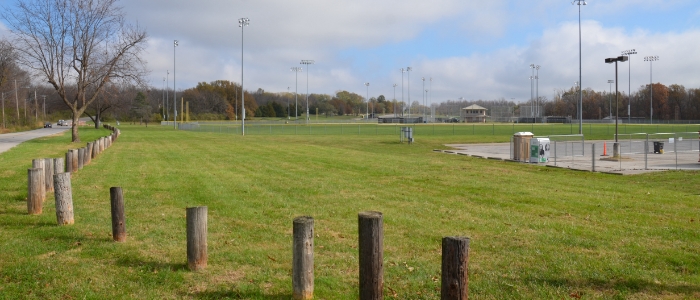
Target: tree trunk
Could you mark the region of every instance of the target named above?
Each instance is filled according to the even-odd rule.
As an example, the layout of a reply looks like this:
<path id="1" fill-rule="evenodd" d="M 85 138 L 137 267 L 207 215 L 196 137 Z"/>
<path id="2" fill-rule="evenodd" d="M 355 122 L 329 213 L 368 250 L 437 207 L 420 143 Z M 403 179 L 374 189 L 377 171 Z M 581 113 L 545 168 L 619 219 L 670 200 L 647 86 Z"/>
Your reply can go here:
<path id="1" fill-rule="evenodd" d="M 72 127 L 72 132 L 71 130 L 72 136 L 72 141 L 73 143 L 77 143 L 80 142 L 79 134 L 78 129 L 79 115 L 77 111 L 73 110 Z"/>
<path id="2" fill-rule="evenodd" d="M 28 213 L 31 215 L 37 215 L 42 213 L 42 207 L 43 201 L 41 197 L 41 191 L 45 188 L 40 184 L 43 184 L 43 170 L 38 168 L 29 168 L 28 171 L 28 190 L 27 203 Z"/>
<path id="3" fill-rule="evenodd" d="M 70 174 L 72 173 L 62 173 L 54 175 L 55 199 L 57 222 L 59 226 L 63 225 L 74 224 L 71 181 Z"/>

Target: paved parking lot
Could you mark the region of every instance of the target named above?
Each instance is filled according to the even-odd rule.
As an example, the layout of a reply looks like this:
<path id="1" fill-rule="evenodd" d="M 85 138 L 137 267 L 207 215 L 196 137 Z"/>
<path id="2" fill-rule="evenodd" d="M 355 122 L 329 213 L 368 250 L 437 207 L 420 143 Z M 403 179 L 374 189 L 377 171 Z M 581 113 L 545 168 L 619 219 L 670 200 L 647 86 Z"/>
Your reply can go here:
<path id="1" fill-rule="evenodd" d="M 602 156 L 604 144 L 607 148 L 607 154 L 612 156 L 612 143 L 608 141 L 587 141 L 583 143 L 557 143 L 556 147 L 553 142 L 549 162 L 537 164 L 543 166 L 565 168 L 586 171 L 592 171 L 626 175 L 669 170 L 700 170 L 700 159 L 698 149 L 700 145 L 697 140 L 684 144 L 678 143 L 678 148 L 674 150 L 673 146 L 666 144 L 664 154 L 654 154 L 653 150 L 645 155 L 644 142 L 630 142 L 628 146 L 622 141 L 622 160 L 614 161 L 609 160 L 609 156 Z M 449 154 L 465 155 L 482 158 L 507 161 L 512 159 L 512 149 L 510 143 L 493 143 L 489 144 L 447 144 L 452 150 L 441 151 Z M 593 155 L 593 147 L 595 147 L 595 154 Z"/>

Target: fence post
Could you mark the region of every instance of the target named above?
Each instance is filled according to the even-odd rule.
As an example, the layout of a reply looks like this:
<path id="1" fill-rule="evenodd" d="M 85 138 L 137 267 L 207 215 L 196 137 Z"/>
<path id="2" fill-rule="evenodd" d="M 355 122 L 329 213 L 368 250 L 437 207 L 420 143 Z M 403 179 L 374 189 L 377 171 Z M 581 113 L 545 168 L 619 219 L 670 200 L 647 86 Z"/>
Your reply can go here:
<path id="1" fill-rule="evenodd" d="M 65 160 L 65 172 L 67 172 L 69 173 L 73 171 L 72 168 L 72 150 L 68 150 L 66 153 Z"/>
<path id="2" fill-rule="evenodd" d="M 591 144 L 592 148 L 591 152 L 592 158 L 592 172 L 595 172 L 595 166 L 596 168 L 595 161 L 596 163 L 595 152 L 595 144 L 593 143 Z"/>
<path id="3" fill-rule="evenodd" d="M 190 207 L 186 208 L 187 236 L 187 252 L 188 266 L 190 270 L 195 271 L 204 269 L 207 265 L 207 206 L 201 206 L 199 207 Z"/>
<path id="4" fill-rule="evenodd" d="M 78 154 L 78 170 L 82 170 L 83 166 L 84 166 L 85 152 L 84 148 L 79 148 L 78 150 L 77 148 Z"/>
<path id="5" fill-rule="evenodd" d="M 87 162 L 84 164 L 88 164 L 91 163 L 93 148 L 93 142 L 88 142 L 86 146 L 85 161 Z"/>
<path id="6" fill-rule="evenodd" d="M 111 217 L 112 223 L 112 232 L 113 240 L 117 242 L 126 242 L 125 216 L 125 210 L 124 205 L 123 192 L 121 187 L 111 187 L 110 190 Z"/>
<path id="7" fill-rule="evenodd" d="M 293 219 L 293 277 L 292 281 L 293 285 L 293 299 L 313 299 L 314 283 L 314 219 L 309 216 L 302 216 Z"/>
<path id="8" fill-rule="evenodd" d="M 71 165 L 72 163 L 71 169 L 72 171 L 70 172 L 77 172 L 79 169 L 79 153 L 78 149 L 71 149 Z"/>
<path id="9" fill-rule="evenodd" d="M 358 213 L 359 253 L 359 295 L 361 300 L 378 299 L 383 299 L 383 217 L 381 212 L 371 211 L 366 211 Z"/>
<path id="10" fill-rule="evenodd" d="M 71 173 L 60 173 L 55 175 L 54 174 L 55 200 L 57 222 L 59 226 L 63 225 L 74 224 L 74 216 L 72 198 Z"/>
<path id="11" fill-rule="evenodd" d="M 45 188 L 39 184 L 43 184 L 43 170 L 39 168 L 29 168 L 28 171 L 28 191 L 27 202 L 28 214 L 33 215 L 37 215 L 42 213 L 42 205 L 43 201 L 41 197 L 41 191 Z"/>
<path id="12" fill-rule="evenodd" d="M 40 195 L 39 195 L 42 202 L 45 201 L 46 197 L 46 186 L 45 179 L 46 175 L 45 170 L 46 170 L 45 165 L 45 160 L 43 159 L 33 159 L 32 162 L 32 168 L 36 168 L 40 169 L 40 173 L 41 178 L 39 178 L 40 181 L 36 184 L 39 184 L 40 191 Z"/>
<path id="13" fill-rule="evenodd" d="M 45 188 L 46 192 L 52 192 L 53 190 L 53 182 L 52 178 L 54 173 L 54 159 L 52 158 L 45 158 L 44 161 L 44 173 L 45 177 L 44 178 Z"/>
<path id="14" fill-rule="evenodd" d="M 64 158 L 55 158 L 54 161 L 54 165 L 53 169 L 54 173 L 52 175 L 65 172 L 65 167 Z M 51 178 L 52 184 L 53 186 L 53 178 Z"/>
<path id="15" fill-rule="evenodd" d="M 442 278 L 441 285 L 441 299 L 446 300 L 464 300 L 468 299 L 468 256 L 470 238 L 466 237 L 444 237 L 442 240 L 442 263 L 441 274 Z"/>

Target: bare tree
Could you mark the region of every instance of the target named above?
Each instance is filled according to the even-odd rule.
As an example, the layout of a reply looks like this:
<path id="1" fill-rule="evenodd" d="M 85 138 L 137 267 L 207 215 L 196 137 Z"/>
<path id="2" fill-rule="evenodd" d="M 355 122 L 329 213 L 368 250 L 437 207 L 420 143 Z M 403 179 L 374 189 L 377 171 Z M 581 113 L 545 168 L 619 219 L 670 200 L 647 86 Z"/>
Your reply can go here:
<path id="1" fill-rule="evenodd" d="M 12 33 L 21 62 L 46 80 L 53 86 L 63 101 L 72 110 L 72 142 L 79 142 L 78 120 L 85 110 L 98 96 L 107 83 L 115 80 L 140 81 L 145 74 L 145 63 L 138 55 L 143 51 L 147 38 L 146 32 L 137 27 L 125 23 L 123 10 L 115 4 L 117 0 L 19 0 L 15 9 L 7 10 L 3 15 Z"/>
<path id="2" fill-rule="evenodd" d="M 16 61 L 16 53 L 14 49 L 11 44 L 4 40 L 0 40 L 0 88 L 4 88 L 10 74 L 11 70 L 15 65 Z M 1 102 L 2 100 L 2 128 L 6 128 L 5 111 L 5 105 L 4 93 Z"/>

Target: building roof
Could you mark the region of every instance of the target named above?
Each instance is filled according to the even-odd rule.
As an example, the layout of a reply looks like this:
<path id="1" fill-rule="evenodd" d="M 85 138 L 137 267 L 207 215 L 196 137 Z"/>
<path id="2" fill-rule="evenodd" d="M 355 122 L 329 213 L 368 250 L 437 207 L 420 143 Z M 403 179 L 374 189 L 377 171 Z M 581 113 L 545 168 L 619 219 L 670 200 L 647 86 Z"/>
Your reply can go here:
<path id="1" fill-rule="evenodd" d="M 472 105 L 469 106 L 461 109 L 465 110 L 489 110 L 485 108 L 475 104 Z"/>

